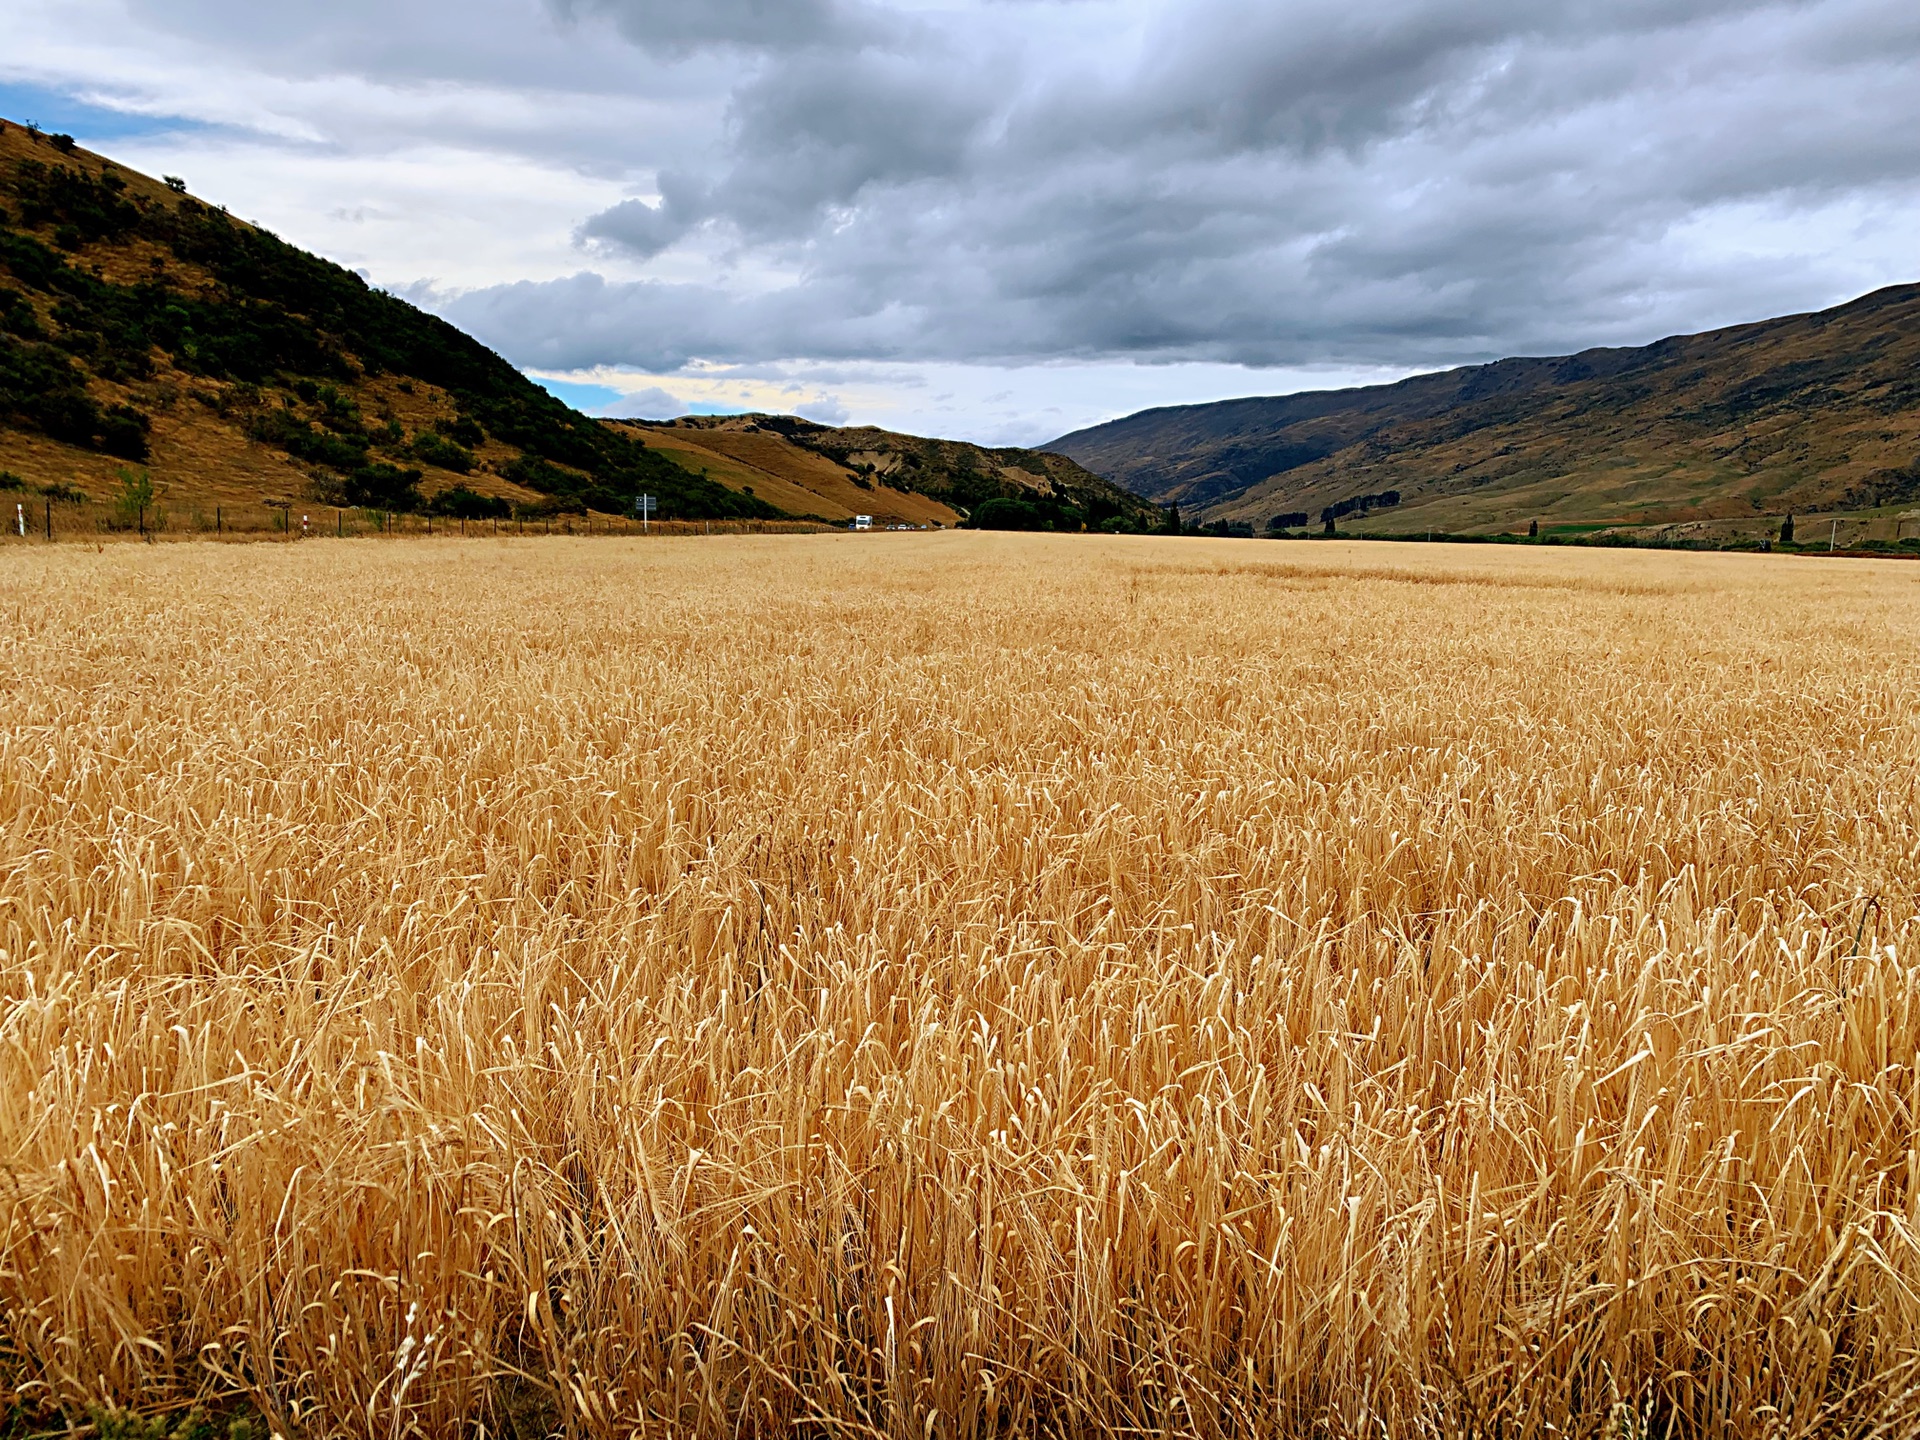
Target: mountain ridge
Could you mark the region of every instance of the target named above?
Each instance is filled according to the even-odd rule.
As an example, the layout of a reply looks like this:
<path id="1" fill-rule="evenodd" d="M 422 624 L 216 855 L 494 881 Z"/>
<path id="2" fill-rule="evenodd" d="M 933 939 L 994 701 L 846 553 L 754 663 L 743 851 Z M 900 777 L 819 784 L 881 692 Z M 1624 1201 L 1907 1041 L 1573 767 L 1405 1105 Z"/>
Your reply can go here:
<path id="1" fill-rule="evenodd" d="M 1314 515 L 1354 496 L 1399 492 L 1393 516 L 1372 515 L 1385 529 L 1500 529 L 1539 520 L 1621 524 L 1772 518 L 1788 510 L 1815 511 L 1905 503 L 1920 491 L 1920 284 L 1882 287 L 1839 306 L 1626 347 L 1597 347 L 1566 356 L 1519 357 L 1414 376 L 1392 384 L 1156 408 L 1062 436 L 1048 446 L 1148 498 L 1203 518 L 1256 523 L 1303 509 Z"/>

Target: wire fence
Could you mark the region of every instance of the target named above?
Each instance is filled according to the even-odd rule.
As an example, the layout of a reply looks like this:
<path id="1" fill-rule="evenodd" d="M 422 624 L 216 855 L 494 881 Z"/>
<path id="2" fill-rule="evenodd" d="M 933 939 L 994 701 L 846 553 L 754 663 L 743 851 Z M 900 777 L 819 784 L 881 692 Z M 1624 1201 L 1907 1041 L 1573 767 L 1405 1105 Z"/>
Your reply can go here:
<path id="1" fill-rule="evenodd" d="M 185 505 L 168 501 L 137 512 L 114 506 L 0 492 L 0 538 L 14 542 L 221 539 L 258 541 L 335 538 L 500 538 L 542 536 L 662 536 L 812 533 L 834 528 L 817 522 L 757 520 L 641 520 L 593 513 L 465 519 L 356 508 L 241 504 Z"/>

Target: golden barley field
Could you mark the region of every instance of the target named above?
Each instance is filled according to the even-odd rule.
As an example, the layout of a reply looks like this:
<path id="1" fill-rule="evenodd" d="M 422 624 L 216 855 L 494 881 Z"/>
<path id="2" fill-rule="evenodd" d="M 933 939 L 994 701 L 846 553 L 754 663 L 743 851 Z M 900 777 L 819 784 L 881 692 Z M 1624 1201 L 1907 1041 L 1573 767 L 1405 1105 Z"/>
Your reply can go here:
<path id="1" fill-rule="evenodd" d="M 1920 714 L 1920 565 L 1751 556 L 944 534 L 0 549 L 0 1380 L 34 1424 L 240 1406 L 285 1436 L 1091 1437 L 1912 1435 L 1920 1421 Z"/>

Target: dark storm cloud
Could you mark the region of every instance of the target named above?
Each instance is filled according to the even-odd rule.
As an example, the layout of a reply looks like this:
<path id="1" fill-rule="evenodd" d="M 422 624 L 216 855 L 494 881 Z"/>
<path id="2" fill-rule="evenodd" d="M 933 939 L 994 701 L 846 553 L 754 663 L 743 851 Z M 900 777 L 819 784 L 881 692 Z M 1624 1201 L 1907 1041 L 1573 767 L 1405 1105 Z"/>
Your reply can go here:
<path id="1" fill-rule="evenodd" d="M 645 49 L 679 53 L 716 46 L 746 50 L 783 49 L 830 43 L 858 43 L 868 29 L 870 18 L 861 8 L 825 0 L 551 0 L 556 13 L 568 17 L 594 13 L 612 19 L 631 42 Z"/>
<path id="2" fill-rule="evenodd" d="M 618 207 L 585 223 L 585 237 L 650 257 L 695 231 L 791 275 L 772 290 L 579 280 L 466 295 L 444 307 L 497 342 L 551 365 L 626 363 L 661 369 L 695 358 L 738 362 L 792 356 L 1020 361 L 1053 357 L 1433 364 L 1523 350 L 1617 341 L 1835 299 L 1873 279 L 1822 253 L 1820 239 L 1740 260 L 1741 227 L 1762 219 L 1777 230 L 1832 204 L 1913 205 L 1920 179 L 1919 9 L 1889 0 L 1709 0 L 1688 4 L 1632 0 L 1300 0 L 1106 5 L 1004 5 L 920 17 L 839 47 L 797 44 L 740 74 L 710 170 L 662 174 L 667 203 Z M 628 3 L 627 31 L 667 16 L 678 8 Z M 852 13 L 812 10 L 812 35 Z M 712 21 L 715 37 L 746 15 L 746 6 Z"/>
<path id="3" fill-rule="evenodd" d="M 697 214 L 685 214 L 664 200 L 658 203 L 629 200 L 591 217 L 580 227 L 579 234 L 584 240 L 602 242 L 644 259 L 653 257 L 677 242 L 699 218 Z"/>
<path id="4" fill-rule="evenodd" d="M 312 91 L 293 131 L 355 155 L 388 146 L 456 145 L 614 180 L 629 198 L 568 220 L 587 266 L 615 275 L 421 295 L 525 364 L 672 367 L 695 359 L 738 364 L 791 358 L 1004 361 L 1063 359 L 1415 366 L 1618 341 L 1826 303 L 1920 269 L 1909 237 L 1920 220 L 1920 7 L 1907 0 L 913 0 L 475 0 L 289 7 L 226 0 L 87 0 Z"/>
<path id="5" fill-rule="evenodd" d="M 326 6 L 261 4 L 256 0 L 67 0 L 76 12 L 66 28 L 86 37 L 75 57 L 87 73 L 66 82 L 144 110 L 157 100 L 170 113 L 211 111 L 229 124 L 249 117 L 265 138 L 360 158 L 426 144 L 585 173 L 630 175 L 638 148 L 652 163 L 709 127 L 724 107 L 732 66 L 720 57 L 669 57 L 625 42 L 609 19 L 590 10 L 563 17 L 537 0 L 334 0 Z M 0 25 L 0 75 L 6 70 L 4 25 Z M 105 78 L 118 68 L 131 77 L 116 84 Z"/>

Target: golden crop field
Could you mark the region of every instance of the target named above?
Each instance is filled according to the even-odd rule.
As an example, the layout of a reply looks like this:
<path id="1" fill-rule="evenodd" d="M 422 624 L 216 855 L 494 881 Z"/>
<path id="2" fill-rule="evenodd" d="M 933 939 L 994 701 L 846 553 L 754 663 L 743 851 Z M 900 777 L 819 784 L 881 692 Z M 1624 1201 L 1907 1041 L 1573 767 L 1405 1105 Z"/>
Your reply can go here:
<path id="1" fill-rule="evenodd" d="M 1920 1420 L 1920 926 L 1920 566 L 1737 555 L 947 535 L 43 547 L 0 549 L 0 1378 L 30 1419 L 241 1406 L 284 1436 L 888 1436 L 1911 1435 Z"/>

